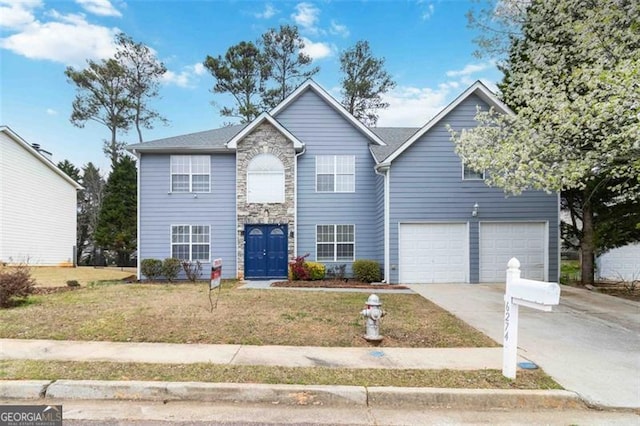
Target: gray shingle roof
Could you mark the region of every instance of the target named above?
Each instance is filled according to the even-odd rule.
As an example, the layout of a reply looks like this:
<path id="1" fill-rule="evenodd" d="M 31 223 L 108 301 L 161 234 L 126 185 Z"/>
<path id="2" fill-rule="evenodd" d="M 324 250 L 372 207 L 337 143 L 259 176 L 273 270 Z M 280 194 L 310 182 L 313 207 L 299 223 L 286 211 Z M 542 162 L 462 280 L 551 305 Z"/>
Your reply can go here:
<path id="1" fill-rule="evenodd" d="M 226 127 L 183 135 L 155 140 L 127 146 L 128 151 L 136 150 L 143 152 L 155 151 L 159 152 L 163 151 L 186 150 L 191 150 L 222 151 L 226 150 L 225 144 L 240 132 L 247 125 L 234 125 Z M 397 149 L 419 129 L 417 128 L 374 127 L 369 129 L 374 133 L 388 145 L 382 146 L 372 144 L 371 148 L 375 158 L 378 163 L 383 161 Z"/>
<path id="2" fill-rule="evenodd" d="M 127 146 L 127 149 L 131 151 L 135 150 L 142 151 L 157 151 L 178 149 L 179 150 L 222 150 L 226 149 L 225 144 L 247 125 L 233 125 L 225 127 L 183 135 L 155 140 Z"/>
<path id="3" fill-rule="evenodd" d="M 420 128 L 388 127 L 372 127 L 371 130 L 387 144 L 387 146 L 376 146 L 372 145 L 371 149 L 374 155 L 376 162 L 379 163 L 383 161 L 394 152 Z"/>

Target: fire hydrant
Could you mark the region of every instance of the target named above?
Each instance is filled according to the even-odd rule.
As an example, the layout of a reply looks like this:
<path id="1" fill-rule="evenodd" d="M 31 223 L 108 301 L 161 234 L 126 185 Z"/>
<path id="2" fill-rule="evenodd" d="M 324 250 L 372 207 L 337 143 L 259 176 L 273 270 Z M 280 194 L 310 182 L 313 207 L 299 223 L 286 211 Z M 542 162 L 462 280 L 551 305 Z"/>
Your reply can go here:
<path id="1" fill-rule="evenodd" d="M 366 319 L 366 333 L 364 337 L 367 341 L 374 342 L 380 342 L 383 338 L 379 332 L 381 319 L 385 314 L 381 307 L 382 303 L 377 295 L 371 293 L 366 303 L 366 308 L 360 312 Z"/>

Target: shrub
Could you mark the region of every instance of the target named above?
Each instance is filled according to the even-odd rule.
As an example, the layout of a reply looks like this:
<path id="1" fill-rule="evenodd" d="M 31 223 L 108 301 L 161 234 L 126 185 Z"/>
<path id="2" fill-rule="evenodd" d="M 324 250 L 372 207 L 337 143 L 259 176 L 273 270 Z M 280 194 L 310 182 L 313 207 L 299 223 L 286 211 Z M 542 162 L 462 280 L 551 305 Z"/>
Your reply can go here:
<path id="1" fill-rule="evenodd" d="M 362 259 L 358 259 L 353 263 L 352 268 L 355 279 L 365 282 L 369 283 L 373 282 L 377 282 L 381 280 L 381 271 L 378 262 L 372 260 Z"/>
<path id="2" fill-rule="evenodd" d="M 162 264 L 162 275 L 170 282 L 174 282 L 177 278 L 182 265 L 180 260 L 175 258 L 165 258 Z"/>
<path id="3" fill-rule="evenodd" d="M 153 281 L 157 280 L 162 274 L 162 262 L 158 259 L 154 259 L 145 259 L 141 261 L 141 272 L 148 280 Z"/>
<path id="4" fill-rule="evenodd" d="M 182 266 L 188 280 L 192 282 L 196 282 L 200 278 L 202 270 L 202 265 L 199 260 L 194 262 L 190 261 L 183 261 Z"/>
<path id="5" fill-rule="evenodd" d="M 309 253 L 305 254 L 306 255 L 296 257 L 295 259 L 289 262 L 290 276 L 290 280 L 309 280 L 310 277 L 308 268 L 306 268 L 305 263 L 305 258 L 309 256 Z"/>
<path id="6" fill-rule="evenodd" d="M 0 268 L 0 307 L 4 308 L 9 307 L 22 300 L 26 299 L 34 290 L 35 280 L 31 277 L 29 269 L 26 265 L 19 265 L 19 266 L 8 268 Z"/>
<path id="7" fill-rule="evenodd" d="M 341 265 L 336 265 L 328 269 L 326 273 L 326 276 L 333 279 L 340 280 L 344 280 L 346 276 L 346 264 L 339 264 Z"/>
<path id="8" fill-rule="evenodd" d="M 80 285 L 80 283 L 76 280 L 67 280 L 66 282 L 67 286 L 72 287 L 79 287 Z"/>
<path id="9" fill-rule="evenodd" d="M 324 264 L 316 262 L 309 261 L 304 263 L 309 275 L 309 279 L 314 280 L 321 280 L 325 277 L 325 273 L 326 269 Z"/>

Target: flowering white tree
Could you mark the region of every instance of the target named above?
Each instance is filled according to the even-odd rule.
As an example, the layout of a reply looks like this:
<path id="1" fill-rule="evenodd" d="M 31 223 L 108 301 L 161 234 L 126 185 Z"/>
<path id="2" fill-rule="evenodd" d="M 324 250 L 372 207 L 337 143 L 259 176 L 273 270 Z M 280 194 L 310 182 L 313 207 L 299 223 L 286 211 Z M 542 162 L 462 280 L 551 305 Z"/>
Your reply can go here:
<path id="1" fill-rule="evenodd" d="M 554 1 L 534 0 L 528 5 L 520 37 L 512 37 L 508 57 L 501 66 L 506 76 L 500 86 L 502 99 L 515 111 L 515 115 L 501 115 L 491 111 L 479 111 L 476 117 L 479 127 L 451 134 L 458 153 L 471 168 L 487 171 L 487 182 L 515 195 L 526 189 L 539 189 L 552 192 L 569 190 L 581 192 L 582 212 L 581 250 L 583 284 L 593 284 L 594 226 L 594 194 L 605 186 L 617 201 L 639 200 L 640 196 L 640 23 L 640 3 L 636 0 L 564 0 Z"/>

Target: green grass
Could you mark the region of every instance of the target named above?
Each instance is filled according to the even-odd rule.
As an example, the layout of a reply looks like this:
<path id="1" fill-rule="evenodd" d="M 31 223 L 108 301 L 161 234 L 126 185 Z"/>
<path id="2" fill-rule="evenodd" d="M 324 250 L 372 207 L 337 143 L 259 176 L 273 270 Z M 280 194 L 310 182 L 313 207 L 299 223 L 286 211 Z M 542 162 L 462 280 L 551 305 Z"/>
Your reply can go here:
<path id="1" fill-rule="evenodd" d="M 85 380 L 132 380 L 155 381 L 191 381 L 221 383 L 255 383 L 278 384 L 322 385 L 380 386 L 419 387 L 462 388 L 515 389 L 561 389 L 560 385 L 540 370 L 528 371 L 519 371 L 515 381 L 505 378 L 499 370 L 483 370 L 469 371 L 445 370 L 348 369 L 316 367 L 307 368 L 295 367 L 239 366 L 209 364 L 165 364 L 86 362 L 22 361 L 0 361 L 0 380 L 57 380 L 62 379 Z"/>
<path id="2" fill-rule="evenodd" d="M 571 284 L 580 281 L 581 275 L 581 266 L 579 260 L 562 260 L 561 263 L 560 282 L 563 284 Z"/>

